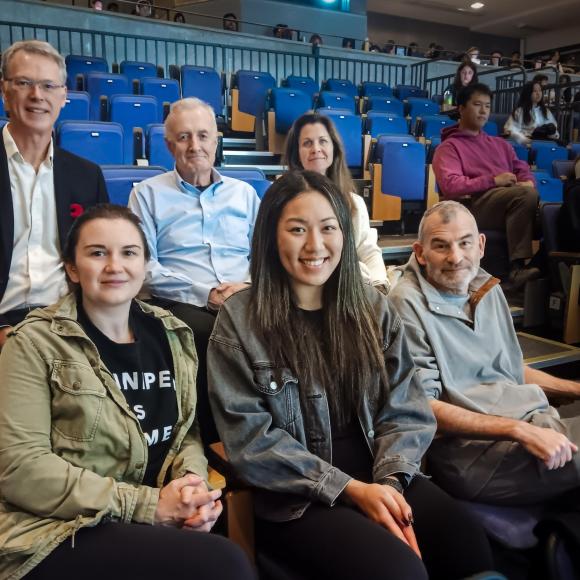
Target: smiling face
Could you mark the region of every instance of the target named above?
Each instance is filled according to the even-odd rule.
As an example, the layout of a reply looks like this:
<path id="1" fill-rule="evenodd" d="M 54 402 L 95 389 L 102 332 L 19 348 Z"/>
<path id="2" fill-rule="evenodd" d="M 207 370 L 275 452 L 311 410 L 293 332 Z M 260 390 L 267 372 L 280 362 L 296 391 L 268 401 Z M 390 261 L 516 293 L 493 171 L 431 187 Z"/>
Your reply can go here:
<path id="1" fill-rule="evenodd" d="M 466 295 L 470 283 L 477 274 L 481 258 L 484 252 L 485 238 L 483 234 L 479 234 L 474 218 L 465 211 L 456 210 L 443 220 L 441 213 L 434 213 L 427 218 L 423 227 L 423 239 L 416 242 L 413 247 L 418 262 L 424 267 L 427 280 L 435 287 L 444 292 L 461 295 Z"/>
<path id="2" fill-rule="evenodd" d="M 332 140 L 325 126 L 321 123 L 306 124 L 301 130 L 299 137 L 299 157 L 302 167 L 306 170 L 314 171 L 321 174 L 326 175 L 328 168 L 332 165 L 334 153 L 334 149 Z"/>
<path id="3" fill-rule="evenodd" d="M 12 80 L 4 80 L 1 85 L 6 109 L 10 114 L 10 131 L 15 139 L 26 136 L 35 135 L 46 138 L 50 138 L 54 124 L 66 101 L 66 88 L 59 86 L 63 84 L 60 70 L 56 62 L 49 57 L 20 50 L 13 55 L 8 64 L 7 78 Z M 47 91 L 37 85 L 29 88 L 18 87 L 15 81 L 19 80 L 41 81 L 45 84 L 51 84 L 57 87 Z"/>
<path id="4" fill-rule="evenodd" d="M 215 161 L 218 137 L 215 117 L 204 107 L 198 106 L 193 108 L 180 108 L 171 112 L 166 121 L 165 128 L 167 145 L 176 162 L 176 168 L 182 178 L 193 185 L 208 185 L 211 180 L 211 172 Z"/>
<path id="5" fill-rule="evenodd" d="M 67 273 L 72 281 L 80 285 L 84 306 L 87 311 L 102 311 L 113 307 L 128 306 L 140 290 L 145 279 L 146 263 L 142 237 L 134 224 L 124 219 L 111 219 L 97 218 L 85 223 L 80 231 L 75 251 L 75 262 L 65 264 Z"/>
<path id="6" fill-rule="evenodd" d="M 277 226 L 277 247 L 281 263 L 290 278 L 290 283 L 299 306 L 311 310 L 320 308 L 322 304 L 322 291 L 325 284 L 339 264 L 343 246 L 343 235 L 336 216 L 331 205 L 325 196 L 315 191 L 307 191 L 296 196 L 284 207 Z"/>

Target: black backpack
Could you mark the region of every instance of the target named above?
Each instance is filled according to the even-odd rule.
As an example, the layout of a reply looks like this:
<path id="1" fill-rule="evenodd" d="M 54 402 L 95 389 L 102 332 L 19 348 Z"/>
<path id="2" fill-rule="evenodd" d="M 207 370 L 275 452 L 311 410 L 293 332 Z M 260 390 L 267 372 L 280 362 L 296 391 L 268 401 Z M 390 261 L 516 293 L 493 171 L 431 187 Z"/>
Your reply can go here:
<path id="1" fill-rule="evenodd" d="M 576 252 L 580 252 L 580 179 L 571 179 L 566 183 L 563 196 L 563 204 L 558 219 L 558 243 L 560 251 Z"/>

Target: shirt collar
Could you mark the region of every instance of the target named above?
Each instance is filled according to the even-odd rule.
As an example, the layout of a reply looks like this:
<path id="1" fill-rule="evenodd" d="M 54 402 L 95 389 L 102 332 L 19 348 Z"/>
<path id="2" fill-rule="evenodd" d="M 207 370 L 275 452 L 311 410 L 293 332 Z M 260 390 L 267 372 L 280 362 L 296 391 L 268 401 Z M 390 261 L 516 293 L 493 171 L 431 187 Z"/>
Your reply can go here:
<path id="1" fill-rule="evenodd" d="M 22 163 L 26 163 L 22 155 L 19 150 L 17 145 L 8 129 L 9 123 L 4 126 L 2 133 L 3 140 L 6 153 L 8 159 L 15 157 L 18 162 Z M 53 139 L 51 138 L 47 154 L 42 164 L 46 166 L 49 170 L 53 168 L 53 164 L 54 150 Z"/>
<path id="2" fill-rule="evenodd" d="M 201 191 L 193 185 L 183 179 L 175 166 L 174 171 L 176 184 L 182 191 L 199 195 Z M 204 191 L 214 192 L 223 182 L 221 174 L 214 168 L 212 168 L 211 177 L 211 184 Z"/>

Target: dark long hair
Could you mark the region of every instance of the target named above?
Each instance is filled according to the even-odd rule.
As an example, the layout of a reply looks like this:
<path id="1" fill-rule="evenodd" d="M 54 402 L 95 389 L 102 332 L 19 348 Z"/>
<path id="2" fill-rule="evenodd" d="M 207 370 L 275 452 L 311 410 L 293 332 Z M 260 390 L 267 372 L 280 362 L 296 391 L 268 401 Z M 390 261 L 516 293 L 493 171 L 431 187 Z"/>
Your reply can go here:
<path id="1" fill-rule="evenodd" d="M 352 213 L 355 208 L 350 195 L 355 189 L 350 172 L 346 163 L 346 158 L 343 143 L 332 120 L 325 116 L 317 113 L 307 113 L 296 119 L 287 135 L 284 160 L 290 171 L 297 171 L 304 170 L 299 155 L 300 141 L 300 133 L 305 126 L 315 124 L 322 124 L 329 134 L 333 147 L 333 161 L 326 174 L 329 179 L 338 186 L 339 190 L 344 194 L 346 202 Z"/>
<path id="2" fill-rule="evenodd" d="M 477 66 L 469 60 L 463 60 L 458 67 L 452 84 L 455 95 L 458 95 L 459 91 L 463 88 L 460 75 L 462 70 L 467 67 L 467 68 L 471 68 L 474 74 L 468 86 L 473 84 L 478 83 L 478 77 Z"/>
<path id="3" fill-rule="evenodd" d="M 377 376 L 387 385 L 386 373 L 382 351 L 382 334 L 366 294 L 360 273 L 349 209 L 341 191 L 325 176 L 309 171 L 299 171 L 286 173 L 270 187 L 261 203 L 255 227 L 252 245 L 251 278 L 251 324 L 269 347 L 270 355 L 275 364 L 290 368 L 304 385 L 315 379 L 320 381 L 326 389 L 331 412 L 342 425 L 348 420 L 360 402 L 363 390 L 377 384 Z M 322 322 L 316 329 L 297 307 L 289 276 L 280 260 L 277 239 L 278 224 L 285 206 L 298 195 L 310 191 L 318 192 L 328 200 L 336 216 L 343 235 L 343 248 L 339 264 L 323 287 L 322 310 Z"/>
<path id="4" fill-rule="evenodd" d="M 534 105 L 532 101 L 532 95 L 535 85 L 539 85 L 541 89 L 540 83 L 532 81 L 524 84 L 517 103 L 512 114 L 514 118 L 517 109 L 521 108 L 522 110 L 524 124 L 530 124 L 532 120 L 532 117 L 531 113 Z M 542 99 L 538 104 L 544 117 L 546 118 L 548 114 L 548 109 Z"/>

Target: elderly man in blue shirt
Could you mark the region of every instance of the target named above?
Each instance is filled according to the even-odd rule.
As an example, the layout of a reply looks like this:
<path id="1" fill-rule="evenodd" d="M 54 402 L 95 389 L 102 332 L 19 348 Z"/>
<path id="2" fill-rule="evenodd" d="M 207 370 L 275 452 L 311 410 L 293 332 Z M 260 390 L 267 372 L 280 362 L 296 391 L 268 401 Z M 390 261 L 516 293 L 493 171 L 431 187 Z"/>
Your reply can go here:
<path id="1" fill-rule="evenodd" d="M 167 146 L 175 159 L 175 170 L 141 182 L 131 193 L 128 207 L 141 218 L 151 253 L 146 285 L 156 303 L 167 308 L 193 329 L 199 360 L 198 384 L 199 414 L 204 442 L 208 444 L 217 438 L 207 401 L 205 354 L 217 311 L 228 297 L 248 284 L 251 240 L 260 201 L 255 190 L 242 181 L 220 175 L 214 167 L 218 138 L 218 133 L 213 108 L 199 99 L 187 98 L 174 103 L 165 122 L 165 137 Z"/>

